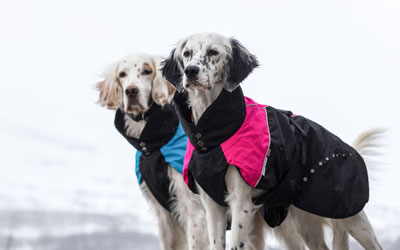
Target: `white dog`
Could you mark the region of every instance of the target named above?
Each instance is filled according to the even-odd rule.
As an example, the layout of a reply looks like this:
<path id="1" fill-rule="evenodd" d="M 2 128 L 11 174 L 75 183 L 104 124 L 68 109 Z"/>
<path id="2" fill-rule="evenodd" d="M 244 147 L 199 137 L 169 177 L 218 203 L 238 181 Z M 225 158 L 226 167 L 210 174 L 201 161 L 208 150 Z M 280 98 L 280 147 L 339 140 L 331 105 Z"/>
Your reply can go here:
<path id="1" fill-rule="evenodd" d="M 117 128 L 126 139 L 140 151 L 137 164 L 137 172 L 141 190 L 144 196 L 157 215 L 160 241 L 162 250 L 190 249 L 205 249 L 208 244 L 207 232 L 205 221 L 205 213 L 198 196 L 190 192 L 183 181 L 177 161 L 182 161 L 187 139 L 183 132 L 179 134 L 179 122 L 173 109 L 169 104 L 175 92 L 175 88 L 162 78 L 159 68 L 160 58 L 142 53 L 134 53 L 123 58 L 113 65 L 104 75 L 105 79 L 96 85 L 100 93 L 98 104 L 117 111 L 115 123 Z M 171 161 L 168 161 L 167 155 L 171 156 Z M 184 147 L 182 152 L 182 142 Z"/>
<path id="2" fill-rule="evenodd" d="M 289 234 L 293 226 L 310 249 L 328 249 L 323 236 L 323 225 L 329 221 L 334 225 L 333 249 L 348 249 L 347 233 L 349 233 L 367 249 L 382 249 L 368 220 L 362 209 L 368 199 L 368 179 L 363 161 L 357 152 L 339 139 L 308 119 L 258 104 L 248 98 L 243 98 L 239 85 L 258 64 L 257 59 L 251 54 L 235 39 L 230 39 L 218 34 L 206 33 L 193 35 L 182 40 L 163 63 L 163 75 L 179 89 L 185 88 L 184 93 L 175 95 L 175 106 L 186 133 L 190 139 L 184 174 L 185 180 L 194 192 L 199 191 L 206 211 L 210 249 L 219 250 L 225 249 L 225 232 L 227 215 L 231 215 L 231 231 L 230 250 L 249 249 L 263 249 L 263 235 L 260 224 L 260 210 L 267 223 L 281 230 L 287 246 L 291 249 L 303 249 L 303 245 Z M 339 175 L 341 165 L 354 163 L 354 167 L 348 168 L 355 182 L 347 181 L 343 184 L 350 192 L 337 191 L 336 187 L 328 187 L 329 194 L 313 199 L 314 192 L 324 191 L 324 171 Z M 327 155 L 317 161 L 319 147 L 324 144 L 324 140 L 338 146 L 326 151 Z M 321 136 L 310 136 L 306 131 L 323 132 Z M 261 127 L 262 130 L 243 129 L 243 126 Z M 325 214 L 337 219 L 327 220 L 320 216 Z M 346 199 L 344 203 L 331 204 L 342 198 Z M 282 131 L 268 130 L 282 125 Z M 259 164 L 260 168 L 255 168 L 256 161 L 264 158 Z M 313 140 L 321 139 L 320 144 L 313 145 Z M 275 139 L 282 140 L 280 144 L 272 144 Z M 335 185 L 335 180 L 328 179 L 329 184 Z M 291 224 L 284 230 L 279 228 L 286 224 Z M 359 191 L 351 185 L 360 185 Z M 290 216 L 279 226 L 288 214 Z M 231 149 L 238 144 L 238 149 Z M 315 209 L 314 213 L 306 212 Z"/>

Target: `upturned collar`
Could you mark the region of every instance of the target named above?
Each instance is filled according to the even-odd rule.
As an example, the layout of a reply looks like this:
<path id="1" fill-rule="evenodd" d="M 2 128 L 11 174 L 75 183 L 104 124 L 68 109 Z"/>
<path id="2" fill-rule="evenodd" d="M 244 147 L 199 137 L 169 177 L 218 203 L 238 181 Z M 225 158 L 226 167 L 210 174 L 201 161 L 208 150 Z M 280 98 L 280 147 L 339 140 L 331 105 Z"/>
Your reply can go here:
<path id="1" fill-rule="evenodd" d="M 162 107 L 154 102 L 151 107 L 148 111 L 143 114 L 143 119 L 147 122 L 139 138 L 130 137 L 126 132 L 125 125 L 125 112 L 121 111 L 121 109 L 117 110 L 114 123 L 117 129 L 136 149 L 140 151 L 146 156 L 150 155 L 154 151 L 159 149 L 167 143 L 174 135 L 178 126 L 179 122 L 178 118 L 172 106 L 168 104 Z M 133 118 L 129 115 L 130 119 Z"/>
<path id="2" fill-rule="evenodd" d="M 196 147 L 196 149 L 202 152 L 207 152 L 228 139 L 239 129 L 245 120 L 246 112 L 246 108 L 243 93 L 240 87 L 238 87 L 232 92 L 223 89 L 217 99 L 204 111 L 196 126 L 192 120 L 192 110 L 188 103 L 188 93 L 185 91 L 175 94 L 174 103 L 178 115 L 186 134 L 189 138 L 192 145 Z"/>

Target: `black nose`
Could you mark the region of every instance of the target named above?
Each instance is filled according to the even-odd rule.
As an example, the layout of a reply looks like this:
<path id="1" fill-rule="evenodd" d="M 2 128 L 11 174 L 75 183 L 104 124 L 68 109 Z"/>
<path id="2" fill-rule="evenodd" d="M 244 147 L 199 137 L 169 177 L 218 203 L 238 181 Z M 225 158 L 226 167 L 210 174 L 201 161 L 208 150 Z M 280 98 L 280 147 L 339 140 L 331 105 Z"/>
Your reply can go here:
<path id="1" fill-rule="evenodd" d="M 199 67 L 194 65 L 189 65 L 191 66 L 187 66 L 184 71 L 185 75 L 189 78 L 193 78 L 197 76 L 199 72 Z"/>
<path id="2" fill-rule="evenodd" d="M 139 91 L 137 87 L 133 86 L 128 86 L 125 91 L 126 96 L 129 98 L 135 98 L 137 95 Z"/>

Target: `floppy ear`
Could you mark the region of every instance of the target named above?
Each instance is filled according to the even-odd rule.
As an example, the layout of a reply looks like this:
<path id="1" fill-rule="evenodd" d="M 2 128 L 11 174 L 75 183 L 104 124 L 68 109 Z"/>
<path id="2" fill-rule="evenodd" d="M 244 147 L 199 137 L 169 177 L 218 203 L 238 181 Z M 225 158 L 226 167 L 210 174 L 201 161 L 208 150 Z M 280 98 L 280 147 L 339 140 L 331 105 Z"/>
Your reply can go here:
<path id="1" fill-rule="evenodd" d="M 163 78 L 162 73 L 160 66 L 161 66 L 159 61 L 155 61 L 155 74 L 152 85 L 152 97 L 153 101 L 159 105 L 163 106 L 171 102 L 175 93 L 175 87 L 169 82 L 165 79 Z"/>
<path id="2" fill-rule="evenodd" d="M 231 51 L 224 69 L 224 88 L 231 92 L 238 87 L 241 82 L 252 72 L 254 68 L 258 67 L 259 65 L 257 58 L 248 51 L 238 40 L 231 38 L 230 43 Z"/>
<path id="3" fill-rule="evenodd" d="M 95 87 L 99 92 L 99 98 L 97 103 L 102 106 L 106 106 L 109 109 L 115 110 L 119 108 L 122 103 L 122 89 L 118 81 L 117 77 L 118 63 L 115 63 L 103 74 L 105 78 L 104 80 L 96 84 Z"/>
<path id="4" fill-rule="evenodd" d="M 182 78 L 183 74 L 182 73 L 183 63 L 175 54 L 176 49 L 173 49 L 171 53 L 168 58 L 164 60 L 161 64 L 162 68 L 162 76 L 175 87 L 179 91 L 183 89 L 182 84 Z"/>

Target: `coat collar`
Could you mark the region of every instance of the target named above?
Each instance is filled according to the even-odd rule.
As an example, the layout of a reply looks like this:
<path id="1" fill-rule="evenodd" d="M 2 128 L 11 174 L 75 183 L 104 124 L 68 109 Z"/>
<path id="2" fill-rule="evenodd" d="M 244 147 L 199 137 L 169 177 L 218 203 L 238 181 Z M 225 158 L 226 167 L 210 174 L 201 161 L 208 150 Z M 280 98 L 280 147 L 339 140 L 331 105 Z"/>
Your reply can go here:
<path id="1" fill-rule="evenodd" d="M 170 105 L 166 105 L 162 107 L 153 102 L 152 106 L 144 117 L 145 119 L 147 116 L 146 124 L 139 138 L 134 138 L 127 135 L 125 127 L 125 113 L 119 109 L 117 110 L 114 123 L 117 129 L 136 149 L 140 151 L 146 156 L 159 149 L 167 143 L 174 135 L 178 127 L 179 121 L 177 116 L 172 106 Z"/>
<path id="2" fill-rule="evenodd" d="M 244 121 L 246 114 L 246 110 L 244 97 L 241 88 L 239 87 L 232 92 L 223 89 L 217 98 L 205 111 L 196 125 L 192 122 L 192 110 L 188 104 L 188 95 L 186 91 L 177 93 L 174 98 L 174 105 L 177 111 L 178 115 L 186 134 L 189 138 L 191 143 L 199 150 L 203 152 L 206 152 L 219 145 L 233 135 L 240 127 Z"/>

